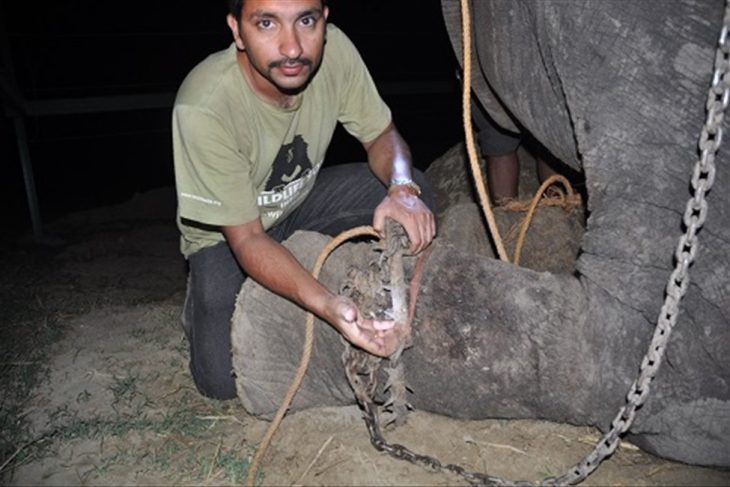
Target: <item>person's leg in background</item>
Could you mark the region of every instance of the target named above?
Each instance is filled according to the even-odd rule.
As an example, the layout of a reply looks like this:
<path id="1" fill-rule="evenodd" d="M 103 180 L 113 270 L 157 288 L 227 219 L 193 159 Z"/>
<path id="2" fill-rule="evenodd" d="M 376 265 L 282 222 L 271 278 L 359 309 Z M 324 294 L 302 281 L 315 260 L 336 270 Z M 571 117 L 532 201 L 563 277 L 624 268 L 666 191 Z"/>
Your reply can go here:
<path id="1" fill-rule="evenodd" d="M 472 101 L 472 116 L 477 133 L 476 138 L 486 162 L 487 185 L 492 203 L 496 205 L 502 205 L 518 197 L 520 170 L 520 163 L 517 153 L 517 149 L 521 141 L 521 135 L 503 129 L 497 125 L 481 107 L 478 103 Z"/>

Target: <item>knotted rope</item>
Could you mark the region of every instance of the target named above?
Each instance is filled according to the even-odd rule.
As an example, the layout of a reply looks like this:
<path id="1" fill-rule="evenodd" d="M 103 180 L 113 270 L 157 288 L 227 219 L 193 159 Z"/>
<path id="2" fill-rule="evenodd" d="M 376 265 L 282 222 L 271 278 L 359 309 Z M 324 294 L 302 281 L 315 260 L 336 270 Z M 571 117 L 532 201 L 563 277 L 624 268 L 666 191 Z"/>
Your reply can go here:
<path id="1" fill-rule="evenodd" d="M 519 265 L 522 249 L 527 232 L 538 206 L 559 206 L 569 210 L 575 207 L 580 206 L 581 202 L 580 196 L 576 194 L 568 180 L 563 176 L 555 174 L 551 176 L 543 182 L 526 208 L 527 213 L 520 226 L 520 230 L 513 257 L 513 264 Z M 558 197 L 543 197 L 546 190 L 556 182 L 560 182 L 566 189 L 567 195 L 561 191 L 557 192 Z M 511 202 L 503 207 L 509 211 L 525 211 L 523 202 Z"/>
<path id="2" fill-rule="evenodd" d="M 463 51 L 463 65 L 464 75 L 463 80 L 462 103 L 463 122 L 466 141 L 466 147 L 471 171 L 479 198 L 481 207 L 500 260 L 506 262 L 510 261 L 505 248 L 504 243 L 498 228 L 477 154 L 475 146 L 471 112 L 471 83 L 472 65 L 471 18 L 468 0 L 461 0 L 462 13 Z M 528 214 L 523 222 L 512 262 L 519 265 L 523 243 L 528 229 L 538 205 L 543 200 L 546 205 L 557 205 L 554 201 L 542 197 L 543 193 L 554 182 L 559 181 L 563 184 L 568 192 L 568 198 L 558 203 L 560 206 L 574 205 L 576 200 L 574 191 L 567 179 L 559 175 L 553 175 L 541 184 L 527 208 Z M 503 205 L 505 209 L 513 211 L 523 211 L 524 204 L 520 202 L 514 202 Z"/>

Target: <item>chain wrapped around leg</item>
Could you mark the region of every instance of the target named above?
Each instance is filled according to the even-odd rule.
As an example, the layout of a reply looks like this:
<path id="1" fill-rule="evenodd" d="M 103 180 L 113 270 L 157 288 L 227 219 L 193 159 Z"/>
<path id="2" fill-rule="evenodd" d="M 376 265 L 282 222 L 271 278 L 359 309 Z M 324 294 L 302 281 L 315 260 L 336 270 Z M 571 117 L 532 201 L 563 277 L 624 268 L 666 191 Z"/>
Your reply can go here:
<path id="1" fill-rule="evenodd" d="M 482 474 L 469 472 L 457 465 L 443 464 L 436 458 L 416 453 L 402 445 L 388 443 L 382 432 L 380 416 L 381 410 L 387 414 L 384 424 L 398 426 L 404 422 L 406 414 L 411 407 L 407 400 L 407 389 L 403 364 L 400 359 L 405 348 L 410 345 L 411 316 L 409 316 L 408 289 L 406 284 L 403 257 L 403 251 L 407 245 L 402 227 L 392 222 L 387 222 L 385 243 L 375 250 L 380 254 L 371 263 L 367 270 L 350 269 L 347 281 L 342 285 L 341 293 L 353 299 L 364 313 L 374 318 L 381 316 L 394 320 L 407 328 L 403 345 L 388 359 L 383 359 L 353 347 L 343 339 L 345 349 L 342 356 L 345 372 L 362 412 L 371 443 L 377 450 L 436 472 L 449 471 L 462 477 L 472 484 L 481 485 L 508 485 L 499 479 Z M 380 401 L 375 400 L 379 393 L 385 394 L 387 399 Z M 523 485 L 518 482 L 509 485 Z M 381 386 L 383 375 L 386 379 Z"/>

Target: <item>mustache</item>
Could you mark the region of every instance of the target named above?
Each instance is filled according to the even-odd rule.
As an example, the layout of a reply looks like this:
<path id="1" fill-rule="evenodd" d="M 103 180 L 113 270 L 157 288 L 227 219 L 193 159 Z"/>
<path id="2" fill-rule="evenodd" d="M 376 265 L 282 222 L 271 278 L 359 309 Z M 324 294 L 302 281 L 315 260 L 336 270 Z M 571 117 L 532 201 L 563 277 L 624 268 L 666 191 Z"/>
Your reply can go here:
<path id="1" fill-rule="evenodd" d="M 287 58 L 271 62 L 269 65 L 269 69 L 277 68 L 281 66 L 287 66 L 291 67 L 299 65 L 308 66 L 312 66 L 312 61 L 308 58 L 300 57 L 302 58 L 290 59 Z"/>

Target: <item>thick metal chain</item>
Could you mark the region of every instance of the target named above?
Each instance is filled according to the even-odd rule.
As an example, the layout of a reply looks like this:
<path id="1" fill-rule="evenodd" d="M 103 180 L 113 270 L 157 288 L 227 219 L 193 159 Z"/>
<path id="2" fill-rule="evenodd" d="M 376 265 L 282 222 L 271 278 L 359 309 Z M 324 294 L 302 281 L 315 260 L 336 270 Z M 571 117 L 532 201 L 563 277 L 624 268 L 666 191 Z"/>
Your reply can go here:
<path id="1" fill-rule="evenodd" d="M 653 337 L 641 364 L 639 375 L 629 389 L 626 405 L 620 408 L 612 423 L 609 431 L 601 438 L 592 452 L 561 476 L 544 478 L 538 485 L 568 485 L 582 482 L 619 446 L 621 436 L 629 430 L 635 418 L 637 410 L 644 402 L 649 394 L 651 382 L 656 375 L 663 359 L 668 341 L 679 315 L 679 303 L 689 287 L 689 267 L 695 259 L 698 247 L 697 233 L 706 220 L 708 208 L 705 196 L 714 183 L 716 171 L 715 156 L 722 142 L 723 132 L 722 125 L 730 97 L 730 44 L 727 39 L 730 28 L 730 0 L 726 0 L 724 19 L 716 53 L 713 77 L 706 104 L 707 116 L 699 140 L 700 157 L 694 167 L 691 183 L 694 195 L 687 202 L 683 220 L 686 230 L 680 238 L 675 252 L 676 264 L 668 282 L 665 300 L 659 314 Z M 459 466 L 450 464 L 444 465 L 435 458 L 415 453 L 402 445 L 388 443 L 383 436 L 379 424 L 376 405 L 372 399 L 377 386 L 377 375 L 380 362 L 369 359 L 359 352 L 349 347 L 343 355 L 347 376 L 363 409 L 363 416 L 374 447 L 395 457 L 437 471 L 446 470 L 461 476 L 474 485 L 515 486 L 535 485 L 526 481 L 512 481 L 479 473 L 469 472 Z"/>
<path id="2" fill-rule="evenodd" d="M 665 300 L 659 314 L 653 337 L 641 365 L 639 376 L 631 386 L 627 395 L 627 404 L 621 408 L 612 423 L 612 427 L 601 439 L 594 450 L 566 474 L 558 478 L 546 479 L 547 483 L 566 484 L 575 484 L 587 478 L 605 458 L 614 452 L 619 443 L 621 435 L 628 431 L 635 418 L 637 409 L 643 404 L 650 391 L 650 384 L 656 375 L 664 356 L 669 338 L 679 316 L 679 303 L 689 287 L 689 268 L 697 253 L 698 245 L 697 232 L 705 223 L 708 207 L 705 197 L 714 182 L 716 170 L 715 156 L 722 142 L 722 125 L 730 94 L 730 45 L 727 41 L 730 28 L 730 0 L 726 0 L 724 19 L 716 53 L 713 77 L 706 104 L 707 114 L 706 121 L 701 131 L 699 143 L 700 157 L 695 165 L 691 181 L 694 194 L 687 202 L 683 220 L 686 230 L 679 240 L 675 253 L 676 265 L 668 281 Z"/>
<path id="3" fill-rule="evenodd" d="M 502 479 L 475 472 L 470 472 L 457 465 L 451 464 L 444 465 L 440 461 L 433 457 L 416 453 L 402 445 L 388 443 L 382 433 L 378 416 L 377 406 L 372 398 L 377 388 L 377 377 L 379 368 L 382 362 L 366 354 L 347 345 L 347 349 L 343 354 L 346 374 L 363 412 L 363 417 L 370 436 L 371 444 L 379 451 L 387 453 L 397 459 L 404 460 L 436 472 L 447 470 L 464 478 L 471 484 L 484 485 L 506 485 Z M 531 485 L 527 482 L 513 482 L 509 485 Z"/>

